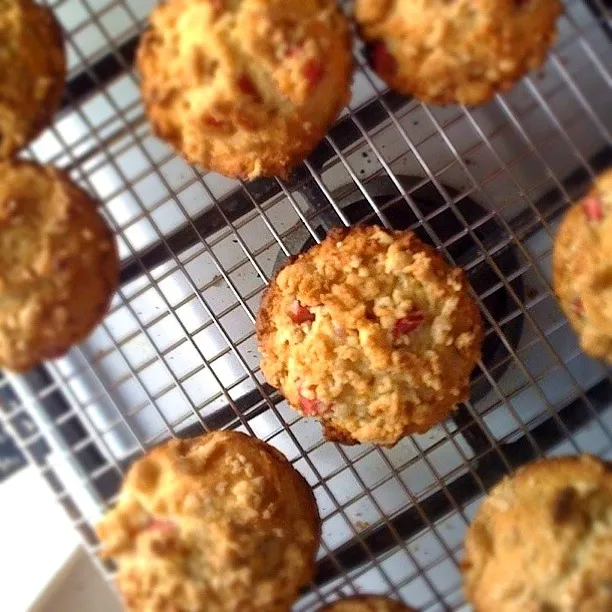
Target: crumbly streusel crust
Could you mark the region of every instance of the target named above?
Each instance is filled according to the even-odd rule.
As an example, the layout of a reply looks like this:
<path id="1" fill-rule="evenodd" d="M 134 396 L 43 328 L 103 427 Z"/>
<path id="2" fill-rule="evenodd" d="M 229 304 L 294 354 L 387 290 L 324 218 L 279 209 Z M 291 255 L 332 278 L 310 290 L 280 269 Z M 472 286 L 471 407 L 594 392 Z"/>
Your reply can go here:
<path id="1" fill-rule="evenodd" d="M 553 258 L 554 286 L 562 308 L 578 335 L 583 350 L 591 356 L 605 359 L 612 364 L 612 170 L 608 170 L 599 176 L 590 192 L 566 214 L 555 239 Z"/>
<path id="2" fill-rule="evenodd" d="M 322 421 L 327 439 L 345 443 L 368 442 L 391 445 L 409 433 L 422 432 L 444 419 L 456 404 L 467 397 L 470 373 L 479 357 L 483 333 L 479 311 L 468 294 L 465 276 L 459 268 L 450 268 L 432 248 L 424 244 L 411 232 L 394 232 L 374 226 L 332 231 L 322 243 L 303 254 L 280 271 L 266 292 L 258 315 L 257 330 L 262 358 L 261 369 L 269 383 L 279 389 L 295 409 Z"/>
<path id="3" fill-rule="evenodd" d="M 59 105 L 64 87 L 66 60 L 61 30 L 49 8 L 37 4 L 31 0 L 0 0 L 0 90 L 0 159 L 11 157 L 16 151 L 25 145 L 49 124 Z"/>
<path id="4" fill-rule="evenodd" d="M 483 503 L 466 537 L 466 553 L 463 568 L 466 594 L 478 612 L 602 612 L 612 609 L 612 465 L 590 456 L 545 459 L 529 464 L 497 485 Z"/>
<path id="5" fill-rule="evenodd" d="M 1 162 L 0 167 L 0 366 L 17 371 L 26 370 L 43 360 L 61 356 L 73 345 L 83 340 L 106 314 L 111 297 L 118 283 L 118 257 L 114 238 L 89 195 L 72 183 L 68 177 L 54 168 L 26 162 Z"/>
<path id="6" fill-rule="evenodd" d="M 173 440 L 154 449 L 134 464 L 125 479 L 118 502 L 97 527 L 104 557 L 112 557 L 118 565 L 117 581 L 127 610 L 135 612 L 253 612 L 288 612 L 300 590 L 313 576 L 315 555 L 320 539 L 320 523 L 316 502 L 309 486 L 283 455 L 264 442 L 237 432 L 215 432 L 190 440 Z"/>
<path id="7" fill-rule="evenodd" d="M 431 103 L 460 103 L 474 105 L 488 101 L 497 92 L 508 89 L 529 70 L 539 67 L 543 62 L 556 34 L 556 21 L 563 8 L 559 0 L 356 0 L 355 14 L 362 36 L 370 46 L 370 60 L 376 72 L 395 90 Z"/>
<path id="8" fill-rule="evenodd" d="M 352 74 L 351 42 L 348 22 L 333 0 L 168 0 L 151 13 L 151 29 L 143 36 L 138 55 L 138 64 L 142 78 L 142 93 L 150 120 L 157 134 L 168 141 L 191 162 L 229 176 L 244 178 L 278 175 L 285 176 L 314 149 L 349 99 Z"/>
<path id="9" fill-rule="evenodd" d="M 413 612 L 412 609 L 402 603 L 395 600 L 383 597 L 373 596 L 359 596 L 340 600 L 323 608 L 318 612 Z"/>

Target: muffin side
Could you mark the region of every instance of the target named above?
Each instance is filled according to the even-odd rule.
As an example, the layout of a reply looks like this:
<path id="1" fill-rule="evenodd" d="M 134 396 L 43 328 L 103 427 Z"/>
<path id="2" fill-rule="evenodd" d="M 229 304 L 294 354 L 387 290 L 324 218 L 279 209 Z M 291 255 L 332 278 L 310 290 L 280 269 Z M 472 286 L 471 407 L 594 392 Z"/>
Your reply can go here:
<path id="1" fill-rule="evenodd" d="M 433 0 L 356 0 L 355 15 L 362 36 L 369 45 L 370 62 L 377 73 L 392 89 L 407 95 L 412 95 L 425 102 L 438 104 L 455 103 L 474 105 L 488 101 L 497 93 L 511 88 L 527 71 L 537 68 L 543 63 L 556 35 L 556 22 L 564 7 L 559 0 L 529 0 L 523 3 L 512 0 L 489 0 L 478 2 L 471 0 L 456 0 L 449 2 Z"/>
<path id="2" fill-rule="evenodd" d="M 0 79 L 3 85 L 0 91 L 0 159 L 8 158 L 38 135 L 51 121 L 59 106 L 64 88 L 66 72 L 66 58 L 62 31 L 51 9 L 37 4 L 31 0 L 1 0 L 0 5 Z"/>
<path id="3" fill-rule="evenodd" d="M 467 598 L 479 612 L 501 612 L 554 610 L 558 612 L 601 612 L 612 607 L 612 464 L 587 456 L 543 459 L 527 465 L 499 483 L 484 501 L 470 528 L 465 541 L 464 579 Z"/>
<path id="4" fill-rule="evenodd" d="M 43 360 L 60 356 L 87 336 L 106 314 L 112 295 L 118 284 L 118 256 L 113 236 L 89 195 L 72 183 L 68 177 L 56 169 L 27 162 L 2 162 L 0 170 L 0 366 L 23 372 Z"/>
<path id="5" fill-rule="evenodd" d="M 351 38 L 348 22 L 333 0 L 245 0 L 210 2 L 198 0 L 169 0 L 152 11 L 150 28 L 143 37 L 138 52 L 137 64 L 142 77 L 141 88 L 148 116 L 156 133 L 169 142 L 190 162 L 228 176 L 249 179 L 261 176 L 287 176 L 318 144 L 349 99 L 352 74 Z"/>
<path id="6" fill-rule="evenodd" d="M 261 355 L 261 367 L 266 380 L 283 394 L 294 409 L 320 420 L 328 439 L 345 443 L 370 442 L 391 445 L 409 433 L 423 432 L 446 417 L 455 405 L 467 397 L 469 390 L 469 376 L 479 357 L 483 333 L 479 311 L 469 295 L 467 282 L 461 269 L 449 267 L 434 249 L 424 244 L 412 232 L 394 232 L 375 226 L 332 231 L 321 244 L 300 255 L 282 269 L 271 282 L 263 298 L 256 326 Z"/>
<path id="7" fill-rule="evenodd" d="M 564 218 L 555 238 L 553 256 L 553 283 L 559 302 L 577 334 L 584 351 L 593 357 L 601 358 L 612 364 L 612 170 L 607 170 L 600 175 L 587 195 L 570 209 Z"/>
<path id="8" fill-rule="evenodd" d="M 310 487 L 284 456 L 266 443 L 239 432 L 212 432 L 191 440 L 173 440 L 152 450 L 132 466 L 122 487 L 118 502 L 97 527 L 103 557 L 114 559 L 118 566 L 117 582 L 127 610 L 161 612 L 171 606 L 178 612 L 188 612 L 205 607 L 210 612 L 253 612 L 261 610 L 288 612 L 300 590 L 313 577 L 315 553 L 318 547 L 321 527 L 315 500 Z"/>
<path id="9" fill-rule="evenodd" d="M 389 598 L 371 595 L 359 596 L 342 599 L 320 609 L 320 612 L 414 612 L 413 609 L 398 601 Z"/>

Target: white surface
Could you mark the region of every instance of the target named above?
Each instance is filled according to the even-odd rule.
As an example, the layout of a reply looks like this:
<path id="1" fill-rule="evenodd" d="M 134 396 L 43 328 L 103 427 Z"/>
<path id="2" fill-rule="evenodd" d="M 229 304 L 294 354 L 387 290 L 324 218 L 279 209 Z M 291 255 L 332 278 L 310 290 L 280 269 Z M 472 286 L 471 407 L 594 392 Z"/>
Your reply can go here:
<path id="1" fill-rule="evenodd" d="M 109 586 L 101 576 L 84 550 L 80 549 L 74 556 L 65 574 L 53 584 L 51 588 L 32 610 L 32 612 L 121 612 L 121 606 L 118 599 Z"/>
<path id="2" fill-rule="evenodd" d="M 65 565 L 78 546 L 78 537 L 66 514 L 56 501 L 51 490 L 34 468 L 29 467 L 19 471 L 0 485 L 0 609 L 4 612 L 24 612 L 30 609 L 39 596 Z"/>

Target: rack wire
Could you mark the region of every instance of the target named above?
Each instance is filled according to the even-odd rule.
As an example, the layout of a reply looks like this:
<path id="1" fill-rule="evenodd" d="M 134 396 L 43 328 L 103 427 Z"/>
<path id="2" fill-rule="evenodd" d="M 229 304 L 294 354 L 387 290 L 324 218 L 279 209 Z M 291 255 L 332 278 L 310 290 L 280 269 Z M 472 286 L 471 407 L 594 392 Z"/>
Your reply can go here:
<path id="1" fill-rule="evenodd" d="M 463 609 L 459 569 L 464 531 L 485 492 L 507 472 L 537 456 L 588 451 L 612 458 L 611 370 L 584 357 L 551 292 L 550 278 L 551 241 L 560 215 L 612 158 L 612 22 L 609 1 L 568 0 L 558 42 L 545 67 L 482 108 L 432 107 L 388 92 L 367 66 L 361 46 L 354 49 L 357 68 L 352 101 L 316 152 L 287 180 L 236 182 L 189 166 L 152 136 L 144 116 L 132 63 L 138 37 L 155 0 L 56 0 L 50 2 L 66 32 L 70 71 L 63 107 L 54 125 L 35 142 L 26 155 L 67 169 L 74 179 L 99 197 L 103 213 L 117 234 L 122 262 L 121 285 L 105 321 L 89 340 L 65 357 L 19 377 L 5 372 L 0 381 L 0 420 L 28 460 L 39 469 L 70 516 L 95 562 L 99 545 L 90 526 L 111 503 L 132 460 L 163 439 L 220 428 L 238 429 L 262 438 L 282 451 L 312 484 L 324 524 L 316 579 L 297 605 L 298 610 L 312 609 L 343 594 L 378 592 L 400 597 L 427 612 Z M 472 397 L 447 422 L 424 435 L 408 437 L 392 449 L 369 446 L 345 447 L 323 442 L 318 425 L 295 414 L 261 376 L 253 328 L 259 300 L 273 272 L 288 256 L 322 239 L 329 228 L 361 221 L 412 228 L 468 273 L 488 330 L 483 358 L 472 380 Z M 99 564 L 110 580 L 113 571 Z"/>

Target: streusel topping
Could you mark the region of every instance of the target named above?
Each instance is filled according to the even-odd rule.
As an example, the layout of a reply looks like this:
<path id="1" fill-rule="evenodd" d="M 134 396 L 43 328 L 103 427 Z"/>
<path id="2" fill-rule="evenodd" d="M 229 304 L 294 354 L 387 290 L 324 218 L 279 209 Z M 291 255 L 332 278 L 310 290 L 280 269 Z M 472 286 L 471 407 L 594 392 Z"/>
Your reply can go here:
<path id="1" fill-rule="evenodd" d="M 590 192 L 566 214 L 555 241 L 554 258 L 554 284 L 563 309 L 579 335 L 582 347 L 588 354 L 612 362 L 612 170 L 608 170 L 599 176 Z"/>
<path id="2" fill-rule="evenodd" d="M 496 485 L 482 504 L 466 537 L 463 567 L 466 593 L 469 600 L 479 612 L 514 612 L 518 610 L 568 612 L 602 612 L 612 609 L 612 465 L 595 457 L 583 455 L 542 459 L 528 464 Z"/>
<path id="3" fill-rule="evenodd" d="M 191 440 L 173 440 L 154 450 L 134 464 L 125 481 L 117 506 L 109 512 L 97 529 L 102 545 L 102 556 L 114 558 L 118 565 L 118 584 L 128 610 L 136 612 L 193 612 L 203 610 L 211 612 L 253 612 L 264 610 L 288 612 L 299 591 L 312 577 L 320 529 L 317 508 L 308 485 L 279 452 L 257 439 L 236 432 L 216 432 Z"/>
<path id="4" fill-rule="evenodd" d="M 249 178 L 265 175 L 285 175 L 312 150 L 349 99 L 352 70 L 351 45 L 348 22 L 333 0 L 169 0 L 155 9 L 151 16 L 151 28 L 143 37 L 138 54 L 138 64 L 142 77 L 142 92 L 149 117 L 157 133 L 176 147 L 189 161 L 228 175 Z"/>
<path id="5" fill-rule="evenodd" d="M 449 268 L 435 251 L 421 242 L 411 232 L 390 232 L 378 227 L 361 227 L 348 231 L 334 231 L 324 241 L 281 270 L 266 293 L 258 321 L 258 334 L 262 356 L 261 368 L 268 382 L 281 390 L 292 406 L 305 414 L 322 419 L 329 437 L 340 440 L 393 444 L 407 433 L 425 431 L 467 396 L 469 376 L 480 354 L 482 329 L 478 310 L 468 295 L 464 274 L 457 268 Z"/>
<path id="6" fill-rule="evenodd" d="M 529 70 L 541 66 L 556 35 L 556 23 L 564 4 L 557 0 L 358 0 L 355 4 L 356 19 L 363 37 L 370 46 L 370 60 L 375 70 L 393 89 L 431 103 L 451 103 L 478 104 L 489 100 L 496 92 L 508 89 Z"/>

